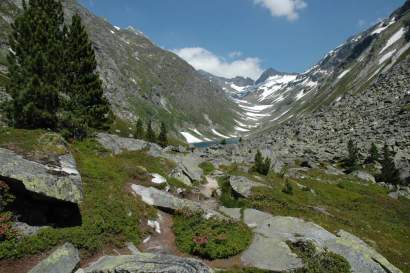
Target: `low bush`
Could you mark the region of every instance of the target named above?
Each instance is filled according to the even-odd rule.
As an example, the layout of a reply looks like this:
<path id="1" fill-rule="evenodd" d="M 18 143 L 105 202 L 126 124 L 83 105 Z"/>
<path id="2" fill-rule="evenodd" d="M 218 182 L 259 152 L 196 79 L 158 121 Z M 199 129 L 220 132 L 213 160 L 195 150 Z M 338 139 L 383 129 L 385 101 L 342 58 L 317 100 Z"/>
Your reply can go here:
<path id="1" fill-rule="evenodd" d="M 215 170 L 215 166 L 210 162 L 202 162 L 199 166 L 203 171 L 205 175 L 207 175 L 211 173 Z"/>
<path id="2" fill-rule="evenodd" d="M 174 218 L 174 224 L 173 229 L 176 236 L 176 246 L 183 252 L 211 260 L 231 257 L 236 255 L 248 247 L 252 238 L 252 234 L 250 230 L 245 224 L 238 222 L 227 223 L 226 221 L 218 220 L 214 218 L 207 220 L 203 218 L 201 214 L 197 213 L 179 212 Z"/>
<path id="3" fill-rule="evenodd" d="M 349 264 L 344 257 L 328 251 L 326 250 L 322 252 L 317 252 L 315 247 L 312 242 L 299 241 L 295 243 L 288 243 L 293 252 L 294 252 L 301 258 L 302 258 L 305 266 L 304 268 L 293 271 L 293 273 L 351 273 L 351 268 Z"/>

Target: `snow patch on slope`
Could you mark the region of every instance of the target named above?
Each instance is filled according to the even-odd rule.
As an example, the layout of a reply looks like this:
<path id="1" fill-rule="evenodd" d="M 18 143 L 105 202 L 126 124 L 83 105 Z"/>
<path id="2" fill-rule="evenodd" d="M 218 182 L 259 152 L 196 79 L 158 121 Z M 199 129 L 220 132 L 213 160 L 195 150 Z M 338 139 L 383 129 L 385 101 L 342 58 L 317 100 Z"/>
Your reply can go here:
<path id="1" fill-rule="evenodd" d="M 403 26 L 401 29 L 391 36 L 391 37 L 387 42 L 384 48 L 380 51 L 379 55 L 381 54 L 390 47 L 402 38 L 406 32 L 405 28 Z"/>

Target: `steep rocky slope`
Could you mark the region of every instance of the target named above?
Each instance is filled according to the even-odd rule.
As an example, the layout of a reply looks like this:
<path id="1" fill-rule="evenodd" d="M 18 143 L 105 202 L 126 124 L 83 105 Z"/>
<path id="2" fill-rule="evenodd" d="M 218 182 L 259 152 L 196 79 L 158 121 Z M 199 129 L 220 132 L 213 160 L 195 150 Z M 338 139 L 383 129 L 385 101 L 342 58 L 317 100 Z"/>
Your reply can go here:
<path id="1" fill-rule="evenodd" d="M 369 29 L 350 38 L 344 43 L 330 52 L 316 65 L 307 71 L 299 75 L 278 73 L 271 74 L 267 73 L 257 85 L 243 94 L 238 103 L 241 108 L 253 109 L 253 116 L 245 122 L 247 130 L 256 126 L 261 130 L 274 126 L 293 118 L 297 119 L 340 100 L 346 92 L 357 93 L 363 92 L 377 79 L 378 75 L 385 73 L 395 64 L 399 62 L 409 53 L 410 43 L 405 39 L 406 23 L 410 18 L 410 1 L 407 1 L 402 7 L 397 10 L 389 17 Z"/>
<path id="2" fill-rule="evenodd" d="M 119 29 L 105 20 L 94 15 L 80 5 L 74 0 L 65 0 L 64 5 L 67 18 L 76 13 L 80 14 L 95 46 L 100 72 L 104 85 L 105 95 L 109 100 L 118 118 L 132 122 L 139 117 L 152 119 L 156 122 L 165 121 L 174 132 L 196 128 L 205 133 L 209 133 L 209 137 L 217 137 L 210 131 L 209 127 L 225 133 L 232 131 L 235 105 L 227 99 L 221 89 L 205 80 L 191 66 L 174 54 L 158 47 L 140 32 L 131 28 L 125 29 Z M 16 6 L 21 0 L 2 0 L 0 4 L 0 86 L 4 76 L 5 56 L 8 50 L 7 41 L 7 36 L 10 30 L 10 25 L 18 10 Z M 181 138 L 180 134 L 176 135 Z"/>

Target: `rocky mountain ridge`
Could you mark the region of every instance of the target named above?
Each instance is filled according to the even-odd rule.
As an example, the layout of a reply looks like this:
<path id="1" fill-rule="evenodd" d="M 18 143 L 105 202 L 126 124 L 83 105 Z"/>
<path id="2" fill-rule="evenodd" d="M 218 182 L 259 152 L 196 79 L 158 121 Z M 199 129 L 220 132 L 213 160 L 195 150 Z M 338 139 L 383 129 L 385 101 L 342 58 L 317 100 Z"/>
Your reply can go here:
<path id="1" fill-rule="evenodd" d="M 211 84 L 202 78 L 199 73 L 188 64 L 172 52 L 161 49 L 140 32 L 132 28 L 121 29 L 112 25 L 104 19 L 97 17 L 74 0 L 63 1 L 67 22 L 75 12 L 80 14 L 94 44 L 98 63 L 98 67 L 104 86 L 104 94 L 109 100 L 118 119 L 127 122 L 131 128 L 138 118 L 152 119 L 155 125 L 161 121 L 165 121 L 176 138 L 182 138 L 179 132 L 193 128 L 197 128 L 215 138 L 210 128 L 227 134 L 233 131 L 233 120 L 236 115 L 234 111 L 236 105 L 227 99 L 224 92 L 217 86 Z M 5 56 L 8 52 L 7 39 L 11 23 L 21 7 L 21 0 L 5 0 L 0 2 L 0 85 L 2 85 L 5 72 Z"/>
<path id="2" fill-rule="evenodd" d="M 278 73 L 273 70 L 269 70 L 258 80 L 258 84 L 253 87 L 247 87 L 244 92 L 240 92 L 240 98 L 234 97 L 235 101 L 241 109 L 240 118 L 236 120 L 242 134 L 247 135 L 275 126 L 283 122 L 309 115 L 322 107 L 326 107 L 340 100 L 347 92 L 360 93 L 374 83 L 378 75 L 385 73 L 402 60 L 409 52 L 410 44 L 405 38 L 405 33 L 409 31 L 406 23 L 410 18 L 409 0 L 404 5 L 392 13 L 389 17 L 368 29 L 351 37 L 344 43 L 324 56 L 317 64 L 307 71 L 301 74 Z"/>

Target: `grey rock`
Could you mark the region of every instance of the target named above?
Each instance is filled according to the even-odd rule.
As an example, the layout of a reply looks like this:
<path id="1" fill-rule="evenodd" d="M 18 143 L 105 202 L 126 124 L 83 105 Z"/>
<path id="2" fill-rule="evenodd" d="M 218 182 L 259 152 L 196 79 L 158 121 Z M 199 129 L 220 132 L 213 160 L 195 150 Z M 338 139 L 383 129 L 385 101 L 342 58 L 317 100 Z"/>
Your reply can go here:
<path id="1" fill-rule="evenodd" d="M 208 219 L 214 217 L 225 220 L 229 218 L 224 216 L 220 213 L 201 204 L 201 203 L 179 198 L 167 192 L 162 191 L 152 187 L 148 188 L 143 186 L 137 185 L 132 185 L 132 188 L 135 193 L 142 198 L 142 201 L 149 205 L 154 206 L 160 209 L 167 211 L 175 212 L 177 210 L 188 209 L 192 211 L 197 211 L 203 213 L 204 217 Z"/>
<path id="2" fill-rule="evenodd" d="M 195 155 L 194 154 L 178 155 L 170 154 L 166 154 L 165 157 L 176 162 L 177 164 L 178 169 L 184 173 L 191 181 L 192 182 L 197 181 L 201 181 L 203 175 L 203 171 L 199 166 L 199 164 L 203 161 Z"/>
<path id="3" fill-rule="evenodd" d="M 44 226 L 40 227 L 36 226 L 31 226 L 25 223 L 21 222 L 15 222 L 11 225 L 13 225 L 13 228 L 19 232 L 19 234 L 26 236 L 32 236 L 37 234 L 41 229 L 48 228 L 48 226 Z"/>
<path id="4" fill-rule="evenodd" d="M 236 193 L 242 197 L 249 198 L 252 194 L 252 189 L 256 187 L 266 187 L 266 185 L 256 182 L 252 181 L 245 177 L 239 176 L 230 176 L 229 181 L 230 185 L 234 191 Z"/>
<path id="5" fill-rule="evenodd" d="M 219 209 L 219 211 L 233 219 L 238 221 L 241 220 L 242 215 L 241 214 L 241 209 L 239 208 L 227 208 L 223 206 L 222 205 Z"/>
<path id="6" fill-rule="evenodd" d="M 71 243 L 66 243 L 53 252 L 49 257 L 42 261 L 32 269 L 28 273 L 72 273 L 78 267 L 80 260 L 78 251 Z"/>
<path id="7" fill-rule="evenodd" d="M 130 138 L 126 138 L 104 133 L 99 133 L 97 136 L 97 140 L 105 149 L 109 150 L 114 154 L 120 154 L 125 151 L 135 151 L 148 150 L 148 154 L 154 157 L 158 157 L 162 155 L 162 149 L 159 145 L 141 140 Z"/>
<path id="8" fill-rule="evenodd" d="M 33 192 L 60 200 L 79 204 L 83 197 L 83 193 L 81 176 L 76 168 L 74 158 L 69 154 L 59 157 L 59 166 L 44 165 L 40 163 L 28 160 L 10 150 L 0 148 L 0 176 L 12 180 L 21 181 L 27 190 Z"/>
<path id="9" fill-rule="evenodd" d="M 84 270 L 85 273 L 114 273 L 118 272 L 125 273 L 180 273 L 213 273 L 213 270 L 200 261 L 194 259 L 178 257 L 175 256 L 143 253 L 137 255 L 121 256 L 107 256 L 103 257 L 97 262 Z"/>
<path id="10" fill-rule="evenodd" d="M 364 181 L 372 183 L 376 183 L 376 180 L 374 176 L 364 171 L 354 171 L 351 175 L 356 177 Z"/>
<path id="11" fill-rule="evenodd" d="M 292 252 L 288 245 L 282 240 L 275 238 L 267 238 L 260 234 L 256 234 L 250 246 L 241 256 L 241 260 L 244 265 L 250 267 L 277 272 L 281 272 L 288 271 L 300 268 L 304 266 L 302 259 L 298 258 L 296 254 L 292 253 Z"/>
<path id="12" fill-rule="evenodd" d="M 192 186 L 191 179 L 185 174 L 184 170 L 180 167 L 175 167 L 177 168 L 173 169 L 169 175 L 171 177 L 179 180 L 180 181 L 184 184 L 188 186 Z"/>
<path id="13" fill-rule="evenodd" d="M 358 238 L 344 231 L 340 231 L 337 236 L 329 232 L 316 224 L 292 217 L 273 216 L 269 214 L 252 209 L 246 209 L 244 212 L 244 221 L 249 227 L 253 228 L 254 233 L 264 239 L 260 240 L 255 239 L 250 248 L 241 257 L 248 265 L 258 267 L 269 270 L 290 270 L 296 266 L 302 266 L 289 250 L 284 244 L 288 241 L 294 242 L 301 241 L 311 241 L 318 247 L 322 249 L 326 249 L 344 257 L 350 264 L 354 273 L 385 273 L 384 268 L 388 268 L 389 272 L 399 273 L 401 271 L 388 262 L 385 258 Z M 258 257 L 259 253 L 270 253 L 271 258 L 267 257 L 260 261 Z M 269 239 L 272 243 L 266 245 L 264 241 Z M 287 260 L 287 264 L 282 262 Z"/>

